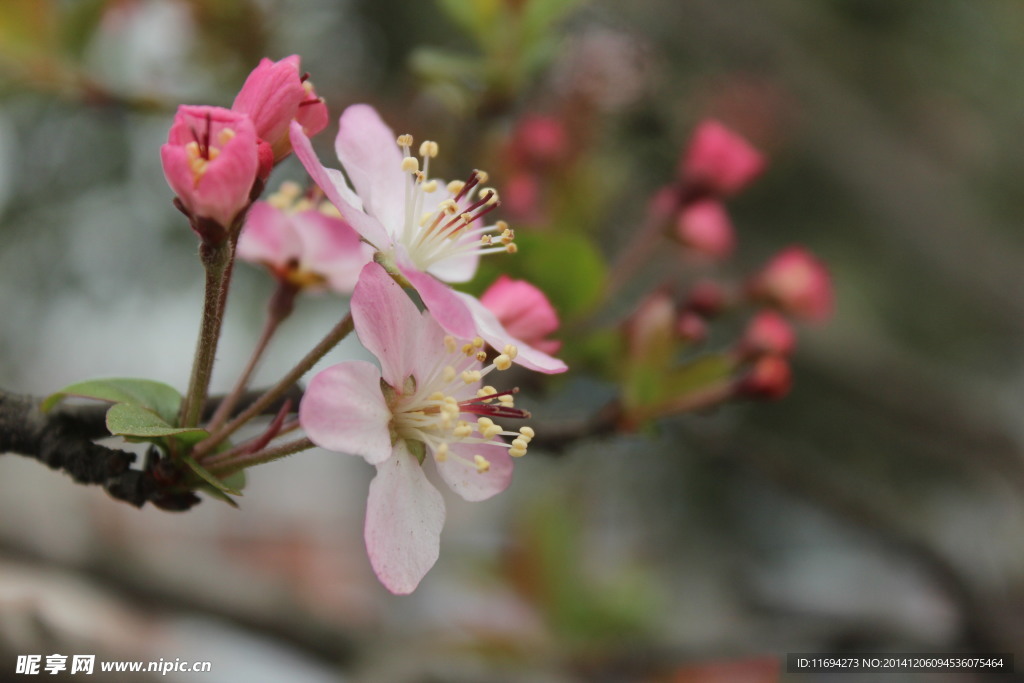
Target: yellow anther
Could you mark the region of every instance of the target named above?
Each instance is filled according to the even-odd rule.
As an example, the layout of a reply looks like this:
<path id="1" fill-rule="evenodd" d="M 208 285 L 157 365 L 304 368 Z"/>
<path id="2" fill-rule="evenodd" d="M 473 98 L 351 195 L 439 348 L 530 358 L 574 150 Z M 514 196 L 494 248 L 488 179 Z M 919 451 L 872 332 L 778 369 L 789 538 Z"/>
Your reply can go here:
<path id="1" fill-rule="evenodd" d="M 526 454 L 526 450 L 513 447 L 509 449 L 509 456 L 516 458 L 524 456 Z"/>
<path id="2" fill-rule="evenodd" d="M 433 221 L 435 213 L 430 211 L 425 211 L 421 216 L 419 223 L 420 227 L 425 227 Z"/>
<path id="3" fill-rule="evenodd" d="M 423 183 L 426 178 L 425 174 L 421 171 L 417 170 L 414 174 L 416 183 Z"/>
<path id="4" fill-rule="evenodd" d="M 489 181 L 489 177 L 488 173 L 482 170 L 476 170 L 475 172 L 477 176 L 478 181 L 481 185 Z"/>
<path id="5" fill-rule="evenodd" d="M 486 361 L 487 355 L 485 351 L 480 350 L 474 355 L 477 361 L 482 363 Z"/>
<path id="6" fill-rule="evenodd" d="M 506 407 L 514 407 L 514 400 L 513 396 L 506 394 L 498 397 L 499 402 Z"/>
<path id="7" fill-rule="evenodd" d="M 494 421 L 490 418 L 485 416 L 482 416 L 477 419 L 477 423 L 478 429 L 482 434 L 485 429 L 494 425 Z"/>
<path id="8" fill-rule="evenodd" d="M 493 362 L 496 369 L 500 371 L 506 370 L 510 368 L 512 364 L 511 359 L 507 354 L 500 354 L 495 358 Z"/>
<path id="9" fill-rule="evenodd" d="M 450 215 L 454 214 L 458 209 L 458 204 L 454 200 L 450 199 L 446 199 L 439 204 L 439 209 Z"/>
<path id="10" fill-rule="evenodd" d="M 478 455 L 474 455 L 474 464 L 478 473 L 483 473 L 487 472 L 490 468 L 490 464 L 482 455 L 476 454 Z"/>
<path id="11" fill-rule="evenodd" d="M 439 151 L 439 147 L 437 143 L 433 141 L 427 140 L 422 142 L 419 149 L 420 155 L 426 157 L 433 158 L 437 156 Z"/>
<path id="12" fill-rule="evenodd" d="M 460 438 L 465 438 L 471 435 L 473 431 L 472 426 L 468 423 L 463 421 L 458 423 L 458 425 L 454 428 L 453 433 L 454 436 Z"/>
<path id="13" fill-rule="evenodd" d="M 471 384 L 480 381 L 481 377 L 481 372 L 477 371 L 472 371 L 469 370 L 461 372 L 461 376 L 463 380 L 466 384 Z"/>
<path id="14" fill-rule="evenodd" d="M 454 367 L 449 365 L 444 368 L 442 372 L 442 380 L 447 383 L 453 381 L 456 375 L 456 371 Z"/>
<path id="15" fill-rule="evenodd" d="M 492 396 L 497 392 L 495 388 L 490 386 L 485 386 L 478 390 L 477 395 L 478 398 L 482 398 Z M 488 398 L 484 400 L 485 403 L 489 403 L 493 401 L 493 398 Z"/>
<path id="16" fill-rule="evenodd" d="M 474 354 L 474 348 L 471 343 L 467 343 L 462 346 L 461 350 L 463 354 L 468 356 Z"/>
<path id="17" fill-rule="evenodd" d="M 473 218 L 472 214 L 467 212 L 463 212 L 459 217 L 462 221 L 464 223 L 468 225 L 472 222 Z"/>
<path id="18" fill-rule="evenodd" d="M 408 134 L 404 134 L 397 137 L 397 144 L 402 147 L 411 147 L 413 143 L 413 139 L 412 135 Z"/>
<path id="19" fill-rule="evenodd" d="M 496 190 L 492 188 L 484 188 L 480 190 L 479 195 L 481 199 L 485 200 L 488 205 L 493 205 L 499 203 L 499 196 Z"/>
<path id="20" fill-rule="evenodd" d="M 446 398 L 443 392 L 438 391 L 433 393 L 428 396 L 428 400 L 435 401 L 442 401 Z"/>
<path id="21" fill-rule="evenodd" d="M 446 335 L 444 339 L 444 344 L 446 349 L 450 354 L 456 351 L 457 345 L 456 341 L 452 335 Z"/>
<path id="22" fill-rule="evenodd" d="M 535 435 L 535 431 L 531 427 L 527 426 L 523 426 L 519 428 L 519 433 L 528 440 L 533 438 Z"/>
<path id="23" fill-rule="evenodd" d="M 505 228 L 501 234 L 501 240 L 507 243 L 513 240 L 515 236 L 513 230 L 509 228 Z"/>
<path id="24" fill-rule="evenodd" d="M 220 149 L 215 147 L 211 147 L 213 148 L 208 149 L 207 156 L 208 160 L 212 161 L 217 158 L 220 154 Z"/>
<path id="25" fill-rule="evenodd" d="M 472 345 L 477 348 L 482 348 L 485 342 L 481 337 L 477 336 L 472 340 Z"/>
<path id="26" fill-rule="evenodd" d="M 490 245 L 492 240 L 490 235 L 485 234 L 481 236 L 480 241 L 482 245 Z"/>
<path id="27" fill-rule="evenodd" d="M 526 450 L 528 445 L 527 441 L 521 438 L 517 438 L 512 441 L 512 448 Z"/>
<path id="28" fill-rule="evenodd" d="M 447 460 L 449 449 L 448 444 L 442 441 L 435 450 L 434 456 L 437 462 L 444 462 Z"/>
<path id="29" fill-rule="evenodd" d="M 453 180 L 448 183 L 446 187 L 449 193 L 453 195 L 457 195 L 465 186 L 465 182 L 458 180 Z"/>
<path id="30" fill-rule="evenodd" d="M 318 209 L 320 213 L 326 216 L 334 218 L 342 218 L 341 213 L 338 208 L 329 202 L 325 201 L 320 203 Z"/>
<path id="31" fill-rule="evenodd" d="M 481 432 L 482 436 L 487 439 L 492 439 L 503 432 L 503 428 L 497 425 L 492 425 L 486 429 Z"/>
<path id="32" fill-rule="evenodd" d="M 507 344 L 503 350 L 504 354 L 508 355 L 510 359 L 515 359 L 518 354 L 518 350 L 516 346 L 512 344 Z"/>
<path id="33" fill-rule="evenodd" d="M 198 142 L 194 141 L 191 141 L 185 145 L 185 149 L 188 156 L 192 159 L 196 159 L 200 157 L 200 148 Z"/>
<path id="34" fill-rule="evenodd" d="M 429 194 L 435 192 L 438 188 L 438 183 L 436 179 L 428 182 L 424 184 L 423 189 L 424 192 Z"/>
<path id="35" fill-rule="evenodd" d="M 509 229 L 509 226 L 507 222 L 503 220 L 498 220 L 495 224 L 495 228 L 500 232 L 504 232 L 504 231 Z"/>
<path id="36" fill-rule="evenodd" d="M 236 136 L 236 132 L 230 128 L 224 128 L 217 134 L 217 141 L 220 146 L 224 146 Z"/>
<path id="37" fill-rule="evenodd" d="M 505 246 L 506 252 L 510 254 L 515 254 L 518 250 L 518 246 L 514 243 L 510 243 Z"/>
<path id="38" fill-rule="evenodd" d="M 418 172 L 419 166 L 418 160 L 414 157 L 408 156 L 403 159 L 401 165 L 401 170 L 404 172 Z"/>

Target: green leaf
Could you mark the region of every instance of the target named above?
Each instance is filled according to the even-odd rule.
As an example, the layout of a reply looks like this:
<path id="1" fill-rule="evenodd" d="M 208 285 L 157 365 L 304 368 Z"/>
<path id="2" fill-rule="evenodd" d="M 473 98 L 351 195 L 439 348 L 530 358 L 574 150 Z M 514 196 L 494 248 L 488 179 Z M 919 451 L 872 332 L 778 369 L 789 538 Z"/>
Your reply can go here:
<path id="1" fill-rule="evenodd" d="M 182 461 L 189 466 L 196 475 L 216 490 L 226 495 L 228 494 L 238 496 L 242 495 L 240 491 L 231 487 L 211 473 L 189 455 L 180 455 Z M 235 505 L 234 501 L 229 499 L 230 504 Z"/>
<path id="2" fill-rule="evenodd" d="M 207 431 L 196 428 L 183 428 L 171 426 L 168 422 L 151 410 L 135 403 L 117 403 L 108 410 L 106 416 L 106 425 L 111 434 L 139 438 L 147 440 L 179 435 L 195 435 L 201 438 L 208 435 Z"/>
<path id="3" fill-rule="evenodd" d="M 162 418 L 169 425 L 175 423 L 182 398 L 179 392 L 171 386 L 151 380 L 128 378 L 111 378 L 105 379 L 89 380 L 72 384 L 46 398 L 41 405 L 41 409 L 45 412 L 53 408 L 59 401 L 68 396 L 99 400 L 108 402 L 134 404 L 152 411 Z"/>

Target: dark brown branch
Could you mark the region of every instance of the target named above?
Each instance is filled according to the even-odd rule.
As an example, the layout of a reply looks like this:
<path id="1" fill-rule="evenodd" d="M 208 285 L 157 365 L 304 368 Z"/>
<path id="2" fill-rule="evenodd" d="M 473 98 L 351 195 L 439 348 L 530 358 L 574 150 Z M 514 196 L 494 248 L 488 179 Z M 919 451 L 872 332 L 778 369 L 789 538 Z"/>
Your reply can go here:
<path id="1" fill-rule="evenodd" d="M 40 398 L 7 393 L 0 389 L 0 454 L 13 453 L 38 460 L 52 469 L 63 471 L 77 483 L 102 486 L 111 497 L 140 508 L 148 502 L 167 510 L 187 510 L 201 500 L 193 492 L 179 490 L 180 473 L 155 451 L 151 451 L 142 469 L 132 469 L 136 454 L 92 443 L 96 439 L 109 436 L 105 423 L 105 415 L 109 405 L 102 403 L 59 407 L 47 413 L 40 412 Z M 267 408 L 267 412 L 277 411 L 285 401 L 291 400 L 295 406 L 302 397 L 302 389 L 295 385 L 286 395 Z M 244 395 L 236 410 L 241 411 L 262 395 L 258 390 Z M 221 397 L 212 397 L 204 407 L 204 419 L 213 413 Z"/>

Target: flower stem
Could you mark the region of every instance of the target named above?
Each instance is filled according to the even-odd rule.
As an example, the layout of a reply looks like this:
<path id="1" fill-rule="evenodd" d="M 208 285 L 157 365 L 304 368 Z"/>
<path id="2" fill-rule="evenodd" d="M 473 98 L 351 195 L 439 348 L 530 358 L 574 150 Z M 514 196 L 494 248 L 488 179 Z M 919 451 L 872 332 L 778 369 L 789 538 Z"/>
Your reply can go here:
<path id="1" fill-rule="evenodd" d="M 209 455 L 200 463 L 205 467 L 223 467 L 229 462 L 236 458 L 264 449 L 267 441 L 276 439 L 301 427 L 297 419 L 293 420 L 284 425 L 273 435 L 273 439 L 266 439 L 264 435 L 259 436 L 224 451 Z M 264 441 L 263 446 L 259 445 L 260 440 Z"/>
<path id="2" fill-rule="evenodd" d="M 306 436 L 295 440 L 257 452 L 240 456 L 231 460 L 213 464 L 207 469 L 221 477 L 228 476 L 239 470 L 273 461 L 301 451 L 312 448 L 316 445 Z"/>
<path id="3" fill-rule="evenodd" d="M 179 419 L 179 426 L 192 427 L 198 424 L 207 394 L 220 335 L 233 255 L 233 242 L 225 241 L 218 244 L 203 243 L 199 249 L 205 273 L 204 307 L 200 330 L 195 352 L 189 387 L 182 403 Z"/>
<path id="4" fill-rule="evenodd" d="M 192 456 L 198 459 L 229 437 L 242 426 L 254 417 L 262 413 L 264 409 L 286 392 L 324 356 L 352 331 L 354 323 L 350 312 L 293 368 L 281 380 L 241 413 L 216 432 L 195 446 Z"/>
<path id="5" fill-rule="evenodd" d="M 227 420 L 238 401 L 247 388 L 248 383 L 271 339 L 282 322 L 290 315 L 294 308 L 294 302 L 298 289 L 288 282 L 281 280 L 269 303 L 266 320 L 260 337 L 245 368 L 230 393 L 220 404 L 212 417 L 207 428 L 212 433 L 221 428 Z"/>

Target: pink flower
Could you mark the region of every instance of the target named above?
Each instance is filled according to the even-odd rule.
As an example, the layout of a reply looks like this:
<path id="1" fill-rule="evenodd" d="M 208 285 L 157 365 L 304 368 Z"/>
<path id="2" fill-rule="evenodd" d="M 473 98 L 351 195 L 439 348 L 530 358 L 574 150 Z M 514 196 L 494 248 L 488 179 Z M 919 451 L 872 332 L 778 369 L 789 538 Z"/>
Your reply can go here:
<path id="1" fill-rule="evenodd" d="M 276 62 L 264 58 L 246 79 L 232 106 L 233 111 L 248 114 L 253 121 L 257 136 L 271 146 L 275 161 L 279 161 L 291 152 L 289 133 L 290 123 L 294 120 L 300 124 L 307 135 L 312 136 L 324 129 L 327 124 L 327 108 L 322 99 L 317 96 L 311 83 L 299 72 L 300 60 L 299 55 L 293 55 Z"/>
<path id="2" fill-rule="evenodd" d="M 239 213 L 248 206 L 258 167 L 257 137 L 249 116 L 218 107 L 182 105 L 178 110 L 168 136 L 168 143 L 161 147 L 161 157 L 166 180 L 192 218 L 209 219 L 227 230 L 231 227 Z"/>
<path id="3" fill-rule="evenodd" d="M 833 293 L 831 281 L 827 268 L 810 252 L 801 246 L 792 246 L 780 252 L 752 279 L 749 288 L 755 298 L 773 303 L 790 314 L 812 320 L 823 320 L 831 315 L 833 307 Z"/>
<path id="4" fill-rule="evenodd" d="M 763 156 L 745 140 L 718 122 L 710 119 L 702 122 L 695 131 L 681 165 L 681 171 L 684 182 L 718 196 L 733 195 L 747 185 L 763 171 L 765 164 Z"/>
<path id="5" fill-rule="evenodd" d="M 556 312 L 543 292 L 525 280 L 514 280 L 503 274 L 480 296 L 480 302 L 495 315 L 500 323 L 509 334 L 537 349 L 549 354 L 556 353 L 561 346 L 561 341 L 543 339 L 558 329 L 559 321 Z"/>
<path id="6" fill-rule="evenodd" d="M 767 310 L 757 314 L 746 327 L 741 343 L 742 352 L 747 355 L 754 355 L 773 354 L 783 356 L 791 354 L 796 344 L 796 336 L 791 326 L 782 315 L 775 311 Z"/>
<path id="7" fill-rule="evenodd" d="M 788 394 L 792 387 L 792 371 L 789 363 L 784 357 L 773 355 L 765 355 L 757 359 L 737 385 L 737 391 L 740 395 L 755 398 L 774 400 L 779 399 Z"/>
<path id="8" fill-rule="evenodd" d="M 317 158 L 309 140 L 298 124 L 292 123 L 291 138 L 296 155 L 345 220 L 378 251 L 376 258 L 414 287 L 429 310 L 448 333 L 458 338 L 481 337 L 497 351 L 509 343 L 519 347 L 518 363 L 530 369 L 550 373 L 566 371 L 565 364 L 509 334 L 498 321 L 476 298 L 452 290 L 446 283 L 463 283 L 473 278 L 481 254 L 517 251 L 513 233 L 503 221 L 484 226 L 481 219 L 498 206 L 498 195 L 493 189 L 480 187 L 487 181 L 486 173 L 474 170 L 466 180 L 445 184 L 429 177 L 430 160 L 438 154 L 438 144 L 428 140 L 419 145 L 420 159 L 411 155 L 412 136 L 406 135 L 397 138 L 369 105 L 352 105 L 341 115 L 335 149 L 355 190 L 350 188 L 340 171 L 325 168 Z"/>
<path id="9" fill-rule="evenodd" d="M 300 421 L 311 441 L 326 449 L 360 456 L 378 469 L 369 489 L 364 535 L 371 564 L 380 581 L 393 593 L 410 594 L 437 559 L 445 511 L 443 499 L 424 472 L 431 467 L 454 492 L 469 501 L 484 501 L 510 485 L 514 457 L 523 456 L 534 431 L 525 426 L 515 433 L 495 424 L 492 418 L 528 418 L 529 414 L 513 407 L 512 394 L 481 386 L 481 378 L 492 371 L 509 368 L 516 350 L 510 347 L 485 368 L 477 358 L 482 340 L 461 346 L 425 312 L 421 314 L 383 267 L 373 262 L 364 268 L 350 303 L 356 331 L 363 345 L 378 358 L 381 368 L 360 360 L 342 363 L 320 372 L 309 384 L 299 409 Z M 511 445 L 498 438 L 502 435 L 513 437 Z"/>
<path id="10" fill-rule="evenodd" d="M 678 216 L 677 225 L 677 235 L 682 243 L 699 253 L 715 259 L 724 259 L 731 254 L 735 246 L 735 237 L 732 225 L 723 205 L 718 200 L 705 199 L 685 205 Z"/>
<path id="11" fill-rule="evenodd" d="M 562 121 L 552 116 L 534 115 L 523 118 L 517 125 L 512 142 L 512 153 L 522 165 L 541 167 L 556 164 L 565 158 L 569 150 L 568 134 Z"/>
<path id="12" fill-rule="evenodd" d="M 297 210 L 276 206 L 269 202 L 256 202 L 249 212 L 237 245 L 237 255 L 244 260 L 264 265 L 279 279 L 299 289 L 329 289 L 341 293 L 352 293 L 360 271 L 372 258 L 372 251 L 343 220 L 312 207 Z"/>

